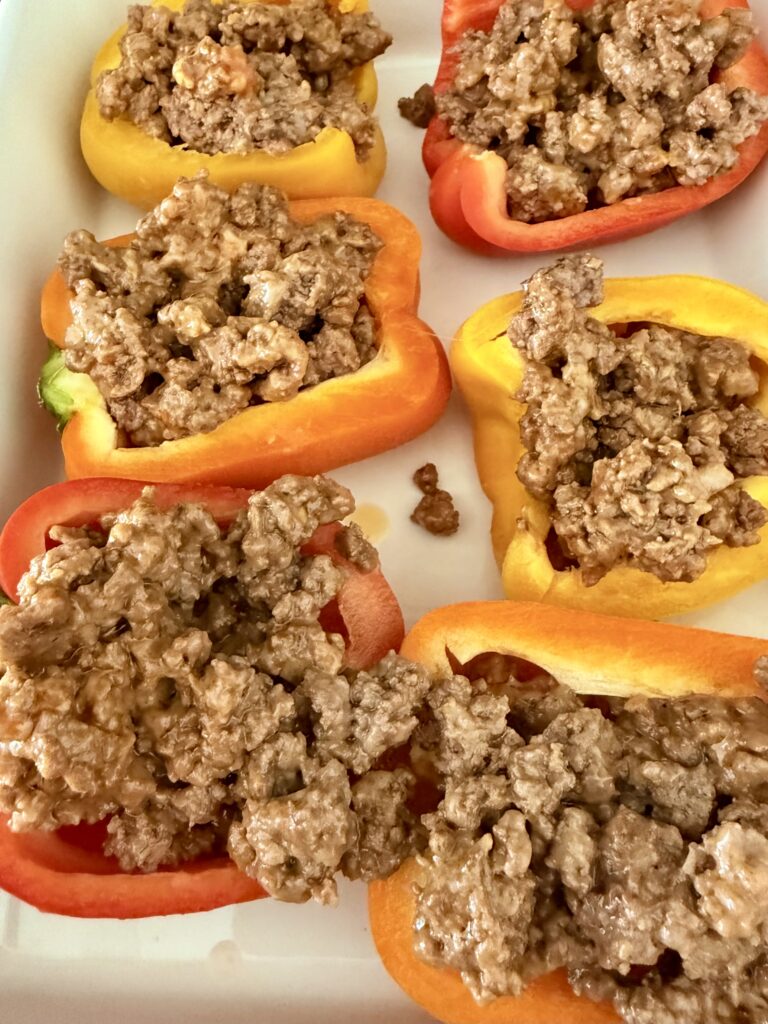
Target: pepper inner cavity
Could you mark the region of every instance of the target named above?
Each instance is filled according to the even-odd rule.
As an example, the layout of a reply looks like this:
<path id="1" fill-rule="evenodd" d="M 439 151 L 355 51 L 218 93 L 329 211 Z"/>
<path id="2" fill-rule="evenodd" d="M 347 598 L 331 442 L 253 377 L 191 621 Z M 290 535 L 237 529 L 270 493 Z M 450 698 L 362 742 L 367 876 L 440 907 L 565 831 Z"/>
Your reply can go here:
<path id="1" fill-rule="evenodd" d="M 756 544 L 768 511 L 741 486 L 746 478 L 768 474 L 768 419 L 751 404 L 761 385 L 747 348 L 735 340 L 699 335 L 653 323 L 622 325 L 617 332 L 589 315 L 589 308 L 602 302 L 602 261 L 590 255 L 568 256 L 537 272 L 525 284 L 522 308 L 509 324 L 508 337 L 524 358 L 525 370 L 517 398 L 527 406 L 519 424 L 523 451 L 516 473 L 529 492 L 547 506 L 563 564 L 578 563 L 586 586 L 594 585 L 614 566 L 626 565 L 653 573 L 662 581 L 693 581 L 705 571 L 708 553 L 719 546 L 740 547 Z"/>

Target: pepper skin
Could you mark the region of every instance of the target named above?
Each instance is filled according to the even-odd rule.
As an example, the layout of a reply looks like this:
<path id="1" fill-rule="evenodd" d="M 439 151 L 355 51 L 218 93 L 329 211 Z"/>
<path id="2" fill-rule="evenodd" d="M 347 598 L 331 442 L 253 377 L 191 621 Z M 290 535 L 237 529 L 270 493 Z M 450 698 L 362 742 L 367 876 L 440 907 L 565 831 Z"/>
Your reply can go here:
<path id="1" fill-rule="evenodd" d="M 430 123 L 423 144 L 423 162 L 432 179 L 430 190 L 430 208 L 437 225 L 454 241 L 477 252 L 494 255 L 556 251 L 597 245 L 645 234 L 709 204 L 733 191 L 757 166 L 768 151 L 768 123 L 739 147 L 740 158 L 732 169 L 698 186 L 677 186 L 655 193 L 621 200 L 613 204 L 562 218 L 529 225 L 508 216 L 505 183 L 507 164 L 499 155 L 464 143 L 451 136 L 447 125 L 436 116 Z M 458 61 L 456 43 L 468 29 L 490 30 L 502 0 L 445 0 L 442 22 L 442 56 L 435 83 L 436 92 L 446 91 L 452 81 Z M 730 88 L 748 87 L 761 94 L 768 94 L 768 56 L 754 41 L 742 60 L 720 73 L 718 79 Z M 706 18 L 714 17 L 727 7 L 748 9 L 748 0 L 701 0 L 701 14 Z M 572 0 L 570 6 L 577 9 L 589 6 L 589 0 Z"/>
<path id="2" fill-rule="evenodd" d="M 359 371 L 307 388 L 289 401 L 251 406 L 212 431 L 146 448 L 121 447 L 118 431 L 96 387 L 86 375 L 63 371 L 56 389 L 72 399 L 61 439 L 68 477 L 107 476 L 163 482 L 196 482 L 260 488 L 284 473 L 315 474 L 397 447 L 428 429 L 442 413 L 451 391 L 450 374 L 442 345 L 418 316 L 420 238 L 413 224 L 393 208 L 373 199 L 353 199 L 307 200 L 290 203 L 291 215 L 305 223 L 339 209 L 369 224 L 384 242 L 365 284 L 365 295 L 378 325 L 379 353 Z M 42 327 L 48 338 L 60 347 L 70 318 L 68 290 L 57 271 L 49 279 L 42 294 Z M 115 239 L 115 244 L 125 244 L 130 235 Z"/>
<path id="3" fill-rule="evenodd" d="M 91 70 L 91 88 L 87 95 L 81 122 L 80 137 L 82 152 L 90 171 L 101 185 L 111 193 L 143 209 L 151 209 L 168 194 L 180 176 L 192 177 L 202 168 L 208 171 L 210 181 L 228 191 L 234 191 L 242 182 L 251 181 L 276 186 L 295 199 L 335 196 L 369 196 L 375 193 L 386 168 L 386 151 L 383 137 L 378 125 L 372 150 L 364 161 L 358 162 L 352 140 L 348 133 L 332 127 L 325 127 L 314 140 L 279 155 L 257 150 L 246 154 L 231 153 L 205 154 L 153 138 L 125 116 L 109 121 L 100 114 L 94 90 L 96 80 L 101 72 L 117 66 L 120 61 L 119 42 L 125 30 L 124 25 L 106 42 L 97 55 Z M 373 110 L 377 98 L 377 80 L 372 64 L 366 64 L 354 73 L 358 99 Z M 368 0 L 328 0 L 335 3 L 343 13 L 366 11 Z M 175 11 L 182 8 L 184 0 L 154 0 Z"/>
<path id="4" fill-rule="evenodd" d="M 472 315 L 461 328 L 451 349 L 451 363 L 473 419 L 475 457 L 480 483 L 493 505 L 492 541 L 507 597 L 516 600 L 537 600 L 565 606 L 647 618 L 662 618 L 713 604 L 768 576 L 768 524 L 760 530 L 761 542 L 753 547 L 729 548 L 723 545 L 708 553 L 706 571 L 694 582 L 663 582 L 650 573 L 622 565 L 610 570 L 594 587 L 583 586 L 580 569 L 555 570 L 544 546 L 551 525 L 546 505 L 530 495 L 516 476 L 516 466 L 523 451 L 518 426 L 525 407 L 514 398 L 523 377 L 523 360 L 506 336 L 507 324 L 520 307 L 522 292 L 495 298 Z M 604 303 L 589 310 L 591 316 L 606 324 L 653 322 L 705 336 L 727 337 L 745 345 L 762 366 L 761 387 L 752 404 L 768 415 L 768 304 L 742 289 L 711 279 L 687 276 L 606 280 Z M 768 477 L 751 477 L 742 484 L 755 499 L 768 506 Z"/>
<path id="5" fill-rule="evenodd" d="M 202 911 L 267 896 L 258 882 L 242 873 L 227 856 L 209 857 L 149 874 L 123 872 L 116 860 L 101 853 L 101 843 L 105 837 L 104 824 L 69 826 L 54 832 L 12 832 L 5 816 L 0 816 L 0 888 L 41 910 L 74 917 L 135 918 Z M 12 514 L 0 535 L 0 584 L 6 593 L 15 597 L 18 582 L 32 559 L 44 551 L 51 525 L 86 525 L 104 514 L 125 508 L 139 496 L 146 483 L 132 480 L 90 479 L 53 485 L 31 496 Z M 403 620 L 397 600 L 378 568 L 365 574 L 338 553 L 334 545 L 338 523 L 319 529 L 305 548 L 307 554 L 328 553 L 345 577 L 334 608 L 327 609 L 331 622 L 340 622 L 346 635 L 346 666 L 352 668 L 370 667 L 390 650 L 398 648 L 403 636 Z M 223 526 L 246 505 L 251 492 L 233 488 L 171 485 L 155 487 L 154 500 L 162 508 L 184 500 L 204 504 Z"/>
<path id="6" fill-rule="evenodd" d="M 768 641 L 641 621 L 624 620 L 532 604 L 505 602 L 479 602 L 444 607 L 428 614 L 416 624 L 404 641 L 401 654 L 422 663 L 437 674 L 445 674 L 485 652 L 515 655 L 552 673 L 558 680 L 585 694 L 675 696 L 694 692 L 731 697 L 762 695 L 751 672 L 757 658 L 768 653 Z M 419 866 L 410 859 L 392 877 L 369 885 L 369 911 L 372 935 L 385 968 L 402 989 L 432 1016 L 446 1024 L 615 1024 L 620 1019 L 608 1002 L 596 1003 L 573 994 L 561 969 L 533 981 L 519 997 L 501 997 L 484 1006 L 477 1005 L 456 971 L 429 965 L 418 958 L 412 945 L 415 904 L 413 885 Z"/>

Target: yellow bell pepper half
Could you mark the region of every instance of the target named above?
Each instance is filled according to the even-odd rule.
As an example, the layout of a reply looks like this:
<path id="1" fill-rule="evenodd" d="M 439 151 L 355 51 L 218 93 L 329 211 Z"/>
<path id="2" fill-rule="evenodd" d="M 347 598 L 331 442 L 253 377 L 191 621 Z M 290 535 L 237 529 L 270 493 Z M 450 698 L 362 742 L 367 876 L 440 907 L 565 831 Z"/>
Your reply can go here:
<path id="1" fill-rule="evenodd" d="M 179 178 L 193 176 L 202 169 L 207 169 L 210 181 L 231 192 L 244 182 L 252 181 L 280 188 L 292 199 L 374 195 L 386 169 L 386 151 L 383 136 L 378 125 L 373 146 L 365 161 L 358 161 L 353 142 L 348 133 L 332 127 L 323 128 L 314 141 L 300 145 L 285 153 L 273 154 L 258 150 L 246 154 L 232 153 L 204 154 L 181 145 L 174 146 L 150 136 L 125 116 L 109 121 L 100 114 L 94 84 L 103 71 L 118 66 L 121 58 L 119 44 L 125 30 L 123 25 L 101 48 L 91 68 L 91 88 L 87 95 L 81 122 L 80 138 L 83 155 L 92 174 L 106 190 L 143 209 L 150 209 L 168 195 Z M 377 81 L 373 66 L 370 62 L 354 72 L 357 98 L 373 110 L 377 99 Z M 330 0 L 344 13 L 366 11 L 367 0 Z M 177 11 L 183 7 L 184 0 L 162 0 L 162 5 Z"/>
<path id="2" fill-rule="evenodd" d="M 761 529 L 759 545 L 743 548 L 721 546 L 709 553 L 706 571 L 694 582 L 663 582 L 650 573 L 626 565 L 613 568 L 593 587 L 584 586 L 580 569 L 555 570 L 544 546 L 551 526 L 547 505 L 534 498 L 517 478 L 516 469 L 523 450 L 518 425 L 526 407 L 514 398 L 523 377 L 524 360 L 505 335 L 510 319 L 521 307 L 522 292 L 496 298 L 479 309 L 462 326 L 451 349 L 451 365 L 473 419 L 475 457 L 480 483 L 493 505 L 492 541 L 507 597 L 516 600 L 541 601 L 563 606 L 652 619 L 683 613 L 718 602 L 768 576 L 768 524 Z M 730 338 L 748 347 L 761 378 L 760 390 L 751 403 L 768 416 L 768 304 L 743 289 L 710 278 L 674 276 L 606 280 L 604 303 L 590 310 L 590 315 L 607 325 L 649 321 L 704 336 Z M 768 506 L 768 477 L 751 477 L 741 484 L 755 499 Z"/>

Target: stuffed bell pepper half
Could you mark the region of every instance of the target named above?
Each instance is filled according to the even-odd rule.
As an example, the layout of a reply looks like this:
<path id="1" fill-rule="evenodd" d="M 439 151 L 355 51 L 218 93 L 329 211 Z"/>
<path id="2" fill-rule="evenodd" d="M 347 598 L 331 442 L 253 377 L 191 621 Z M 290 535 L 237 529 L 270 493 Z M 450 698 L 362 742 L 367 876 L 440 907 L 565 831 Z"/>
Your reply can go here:
<path id="1" fill-rule="evenodd" d="M 434 1018 L 449 1024 L 698 1024 L 762 1020 L 768 1007 L 764 976 L 768 959 L 768 641 L 529 604 L 497 602 L 456 605 L 429 613 L 407 636 L 401 651 L 437 677 L 410 745 L 414 770 L 433 781 L 438 791 L 432 813 L 422 816 L 421 851 L 389 877 L 369 885 L 371 931 L 384 965 L 398 985 Z"/>
<path id="2" fill-rule="evenodd" d="M 59 418 L 67 476 L 110 476 L 161 482 L 197 482 L 259 488 L 286 472 L 314 474 L 399 446 L 427 429 L 441 415 L 450 392 L 450 375 L 442 345 L 417 315 L 421 242 L 414 226 L 394 208 L 372 199 L 306 200 L 289 203 L 276 188 L 243 184 L 231 195 L 201 176 L 178 181 L 170 195 L 140 221 L 134 234 L 101 244 L 86 230 L 71 233 L 42 297 L 42 328 L 53 345 L 39 385 L 43 402 Z"/>
<path id="3" fill-rule="evenodd" d="M 89 479 L 57 484 L 37 493 L 15 510 L 0 536 L 0 584 L 13 601 L 0 608 L 0 719 L 0 887 L 42 910 L 71 916 L 130 918 L 192 912 L 271 895 L 283 900 L 335 902 L 337 873 L 366 880 L 391 871 L 409 854 L 409 772 L 378 767 L 383 755 L 406 742 L 416 723 L 413 713 L 429 686 L 425 671 L 395 655 L 403 636 L 401 609 L 380 571 L 377 554 L 355 525 L 341 525 L 355 507 L 350 492 L 326 477 L 284 476 L 261 492 L 195 485 L 149 485 L 129 480 Z"/>
<path id="4" fill-rule="evenodd" d="M 480 481 L 493 506 L 492 540 L 507 597 L 647 618 L 664 617 L 715 603 L 768 576 L 768 305 L 752 294 L 721 281 L 689 276 L 602 280 L 602 262 L 592 255 L 567 256 L 533 275 L 520 293 L 503 296 L 483 306 L 462 325 L 451 351 L 452 365 L 473 419 L 476 464 Z"/>
<path id="5" fill-rule="evenodd" d="M 442 19 L 443 53 L 435 84 L 437 113 L 429 125 L 423 147 L 424 162 L 431 177 L 430 206 L 438 226 L 455 241 L 472 249 L 495 254 L 552 251 L 594 245 L 645 233 L 699 209 L 732 191 L 756 168 L 768 149 L 768 58 L 756 41 L 747 0 L 543 0 L 445 0 Z"/>
<path id="6" fill-rule="evenodd" d="M 258 182 L 278 187 L 294 199 L 375 194 L 386 165 L 385 143 L 373 112 L 378 88 L 372 62 L 392 41 L 367 8 L 366 0 L 272 0 L 268 2 L 209 0 L 165 0 L 128 8 L 128 21 L 103 45 L 94 62 L 81 125 L 81 147 L 93 176 L 110 192 L 146 210 L 167 195 L 178 178 L 206 170 L 212 182 L 231 192 L 244 182 Z"/>

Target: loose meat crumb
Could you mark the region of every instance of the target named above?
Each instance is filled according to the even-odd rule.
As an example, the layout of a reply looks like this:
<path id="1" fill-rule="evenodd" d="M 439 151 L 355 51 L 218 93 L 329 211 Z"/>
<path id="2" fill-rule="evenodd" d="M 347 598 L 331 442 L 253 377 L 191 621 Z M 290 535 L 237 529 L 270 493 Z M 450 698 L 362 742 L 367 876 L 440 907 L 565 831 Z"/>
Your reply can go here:
<path id="1" fill-rule="evenodd" d="M 520 436 L 525 449 L 517 468 L 517 476 L 533 496 L 546 504 L 562 554 L 581 568 L 583 582 L 590 587 L 615 566 L 624 564 L 653 573 L 663 581 L 693 581 L 706 570 L 708 552 L 720 545 L 739 547 L 758 544 L 768 511 L 741 486 L 744 475 L 768 475 L 768 419 L 748 402 L 758 393 L 759 379 L 746 346 L 729 339 L 704 337 L 652 323 L 633 325 L 626 337 L 617 337 L 610 327 L 589 316 L 588 308 L 602 301 L 602 262 L 593 255 L 567 256 L 525 282 L 522 308 L 509 324 L 509 339 L 522 354 L 526 368 L 517 398 L 527 405 L 520 422 Z"/>
<path id="2" fill-rule="evenodd" d="M 65 241 L 58 265 L 74 295 L 71 304 L 73 322 L 66 332 L 64 360 L 68 369 L 89 374 L 105 399 L 109 413 L 134 446 L 152 446 L 212 429 L 253 404 L 291 400 L 302 388 L 357 370 L 376 355 L 375 325 L 364 295 L 365 278 L 382 243 L 368 226 L 338 212 L 304 225 L 292 220 L 284 194 L 273 188 L 252 184 L 241 185 L 232 196 L 208 182 L 204 174 L 177 182 L 172 193 L 138 223 L 136 236 L 126 248 L 108 248 L 86 231 L 74 231 Z"/>
<path id="3" fill-rule="evenodd" d="M 418 954 L 430 963 L 456 969 L 478 1002 L 520 993 L 533 978 L 563 966 L 576 993 L 609 1000 L 628 1024 L 705 1024 L 762 1020 L 768 1008 L 764 983 L 768 961 L 768 738 L 768 705 L 755 698 L 730 700 L 705 695 L 666 700 L 616 699 L 595 706 L 540 672 L 532 683 L 496 675 L 492 688 L 457 677 L 439 682 L 427 697 L 431 715 L 425 715 L 413 740 L 442 777 L 446 793 L 436 812 L 424 817 L 429 843 L 419 858 L 413 940 Z M 511 723 L 524 723 L 525 740 Z"/>
<path id="4" fill-rule="evenodd" d="M 458 43 L 459 58 L 452 85 L 437 96 L 437 110 L 458 140 L 501 154 L 508 164 L 507 189 L 510 217 L 532 223 L 565 217 L 628 198 L 680 185 L 698 185 L 734 166 L 740 144 L 757 132 L 768 117 L 768 98 L 743 87 L 729 92 L 716 73 L 741 59 L 754 35 L 750 13 L 734 7 L 703 21 L 692 0 L 602 0 L 576 12 L 563 0 L 509 0 L 501 5 L 490 31 L 469 30 Z"/>
<path id="5" fill-rule="evenodd" d="M 369 879 L 391 872 L 413 849 L 418 833 L 405 805 L 410 791 L 410 773 L 370 771 L 379 756 L 410 739 L 429 681 L 424 670 L 392 655 L 364 673 L 344 669 L 344 640 L 320 626 L 319 613 L 338 595 L 343 576 L 327 554 L 305 555 L 302 548 L 318 528 L 353 512 L 351 493 L 329 479 L 287 476 L 254 495 L 228 528 L 220 527 L 206 509 L 193 503 L 158 509 L 150 487 L 126 510 L 101 517 L 99 528 L 51 528 L 54 548 L 35 558 L 19 585 L 19 604 L 0 609 L 0 806 L 15 831 L 55 828 L 108 818 L 106 850 L 127 870 L 150 871 L 223 850 L 272 895 L 292 901 L 335 899 L 338 870 Z"/>
<path id="6" fill-rule="evenodd" d="M 451 535 L 459 529 L 459 512 L 455 508 L 450 493 L 438 487 L 438 475 L 436 467 L 431 463 L 427 463 L 414 473 L 413 480 L 422 492 L 423 496 L 411 515 L 410 519 L 434 535 Z"/>
<path id="7" fill-rule="evenodd" d="M 412 97 L 403 97 L 398 100 L 398 109 L 402 117 L 418 128 L 426 128 L 436 112 L 436 105 L 433 87 L 429 84 L 425 83 L 417 89 Z"/>
<path id="8" fill-rule="evenodd" d="M 189 0 L 179 12 L 160 6 L 130 5 L 126 32 L 120 40 L 121 64 L 101 74 L 95 86 L 101 115 L 110 120 L 124 115 L 154 138 L 209 154 L 222 152 L 245 153 L 258 149 L 277 155 L 314 139 L 323 128 L 333 127 L 350 133 L 361 160 L 369 153 L 375 137 L 375 118 L 356 96 L 353 72 L 387 49 L 392 40 L 371 13 L 341 13 L 334 4 L 319 0 L 285 3 L 215 3 L 210 0 Z"/>

